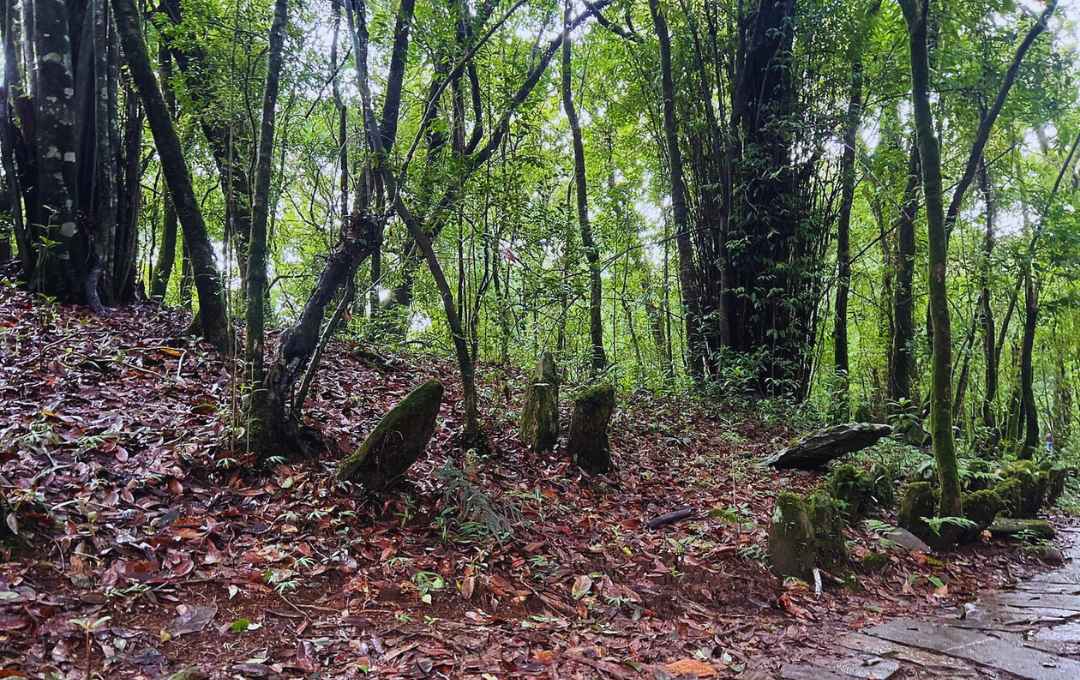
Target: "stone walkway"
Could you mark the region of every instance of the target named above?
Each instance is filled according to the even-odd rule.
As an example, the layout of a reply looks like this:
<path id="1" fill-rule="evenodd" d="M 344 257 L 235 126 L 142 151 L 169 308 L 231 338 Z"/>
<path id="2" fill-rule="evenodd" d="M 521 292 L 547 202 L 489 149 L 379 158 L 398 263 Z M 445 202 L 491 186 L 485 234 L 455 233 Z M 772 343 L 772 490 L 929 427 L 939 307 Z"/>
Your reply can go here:
<path id="1" fill-rule="evenodd" d="M 992 593 L 952 615 L 930 620 L 898 619 L 837 638 L 834 654 L 812 659 L 809 663 L 785 665 L 778 677 L 784 680 L 896 680 L 911 678 L 1022 678 L 1030 680 L 1080 680 L 1080 531 L 1059 531 L 1065 543 L 1066 566 L 1016 585 L 1015 589 Z"/>

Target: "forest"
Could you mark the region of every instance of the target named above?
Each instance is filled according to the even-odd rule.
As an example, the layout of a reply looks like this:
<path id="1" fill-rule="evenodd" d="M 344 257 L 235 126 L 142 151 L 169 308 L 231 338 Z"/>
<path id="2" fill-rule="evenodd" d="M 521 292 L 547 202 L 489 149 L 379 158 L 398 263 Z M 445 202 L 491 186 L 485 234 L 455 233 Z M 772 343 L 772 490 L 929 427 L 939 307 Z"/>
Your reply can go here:
<path id="1" fill-rule="evenodd" d="M 125 0 L 3 0 L 0 102 L 0 544 L 0 677 L 85 678 L 384 677 L 751 678 L 1080 677 L 1080 634 L 1054 630 L 1080 617 L 1079 554 L 1080 492 L 1080 9 L 1053 0 Z M 978 621 L 954 634 L 1034 638 L 1044 628 L 1073 646 L 973 656 L 942 645 L 933 631 L 904 636 L 958 608 Z"/>

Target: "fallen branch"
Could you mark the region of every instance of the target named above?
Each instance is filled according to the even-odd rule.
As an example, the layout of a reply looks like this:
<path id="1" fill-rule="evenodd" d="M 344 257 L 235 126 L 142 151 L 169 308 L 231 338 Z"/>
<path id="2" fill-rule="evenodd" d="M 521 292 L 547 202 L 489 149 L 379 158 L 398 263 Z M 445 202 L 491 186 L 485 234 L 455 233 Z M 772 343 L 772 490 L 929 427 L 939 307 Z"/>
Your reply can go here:
<path id="1" fill-rule="evenodd" d="M 652 519 L 646 524 L 647 528 L 654 530 L 664 526 L 678 522 L 696 515 L 696 509 L 688 507 L 666 513 Z"/>

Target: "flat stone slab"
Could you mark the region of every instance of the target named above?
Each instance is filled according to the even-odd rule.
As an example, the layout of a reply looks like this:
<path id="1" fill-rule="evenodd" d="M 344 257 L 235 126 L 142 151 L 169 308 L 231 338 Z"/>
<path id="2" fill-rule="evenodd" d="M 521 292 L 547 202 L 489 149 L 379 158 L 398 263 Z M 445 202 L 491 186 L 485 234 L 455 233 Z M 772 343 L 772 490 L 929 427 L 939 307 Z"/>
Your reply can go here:
<path id="1" fill-rule="evenodd" d="M 990 595 L 982 601 L 989 606 L 999 603 L 1008 606 L 1022 608 L 1047 608 L 1077 612 L 1080 616 L 1080 596 L 1061 594 L 1047 594 L 1035 592 L 1003 592 Z"/>
<path id="2" fill-rule="evenodd" d="M 869 447 L 893 432 L 890 425 L 871 423 L 850 423 L 829 427 L 815 432 L 789 447 L 776 452 L 762 461 L 762 465 L 780 468 L 819 469 L 835 458 Z"/>
<path id="3" fill-rule="evenodd" d="M 1074 680 L 1080 677 L 1080 662 L 1024 647 L 1014 642 L 980 632 L 942 624 L 908 619 L 901 619 L 867 629 L 867 634 L 899 644 L 911 646 L 970 661 L 979 665 L 1010 673 L 1029 680 Z"/>
<path id="4" fill-rule="evenodd" d="M 854 651 L 895 659 L 918 666 L 929 671 L 940 671 L 953 678 L 976 677 L 976 673 L 970 669 L 969 664 L 961 660 L 921 649 L 858 633 L 849 633 L 836 640 L 838 644 Z"/>

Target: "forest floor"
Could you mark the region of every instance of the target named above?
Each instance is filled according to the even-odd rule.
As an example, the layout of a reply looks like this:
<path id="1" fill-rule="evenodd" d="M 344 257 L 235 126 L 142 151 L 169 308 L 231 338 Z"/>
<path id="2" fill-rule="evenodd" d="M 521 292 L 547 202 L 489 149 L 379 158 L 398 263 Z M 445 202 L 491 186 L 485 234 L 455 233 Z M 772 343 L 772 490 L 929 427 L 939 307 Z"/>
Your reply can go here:
<path id="1" fill-rule="evenodd" d="M 5 284 L 0 291 L 0 485 L 16 503 L 37 493 L 48 513 L 22 512 L 21 536 L 0 565 L 0 677 L 157 678 L 194 666 L 210 677 L 565 678 L 767 677 L 784 664 L 828 648 L 834 636 L 896 617 L 937 613 L 1046 567 L 1014 546 L 993 542 L 938 556 L 887 549 L 861 525 L 848 530 L 854 556 L 887 551 L 884 569 L 854 572 L 842 587 L 827 579 L 823 593 L 772 577 L 764 562 L 768 521 L 776 491 L 811 487 L 819 475 L 761 469 L 757 460 L 797 435 L 781 417 L 642 392 L 622 397 L 613 424 L 614 473 L 588 479 L 559 454 L 535 455 L 524 450 L 514 431 L 524 379 L 485 368 L 483 393 L 492 454 L 480 460 L 453 445 L 461 423 L 459 386 L 451 363 L 421 356 L 392 357 L 377 366 L 353 345 L 337 343 L 328 350 L 308 407 L 310 421 L 321 429 L 332 449 L 320 460 L 289 460 L 260 471 L 229 434 L 240 397 L 231 365 L 185 334 L 186 315 L 147 303 L 96 317 L 80 309 L 45 304 Z M 448 389 L 434 441 L 398 492 L 378 500 L 333 483 L 333 469 L 396 400 L 430 377 L 445 381 Z M 647 520 L 683 506 L 696 509 L 694 518 L 656 530 L 645 528 Z"/>

